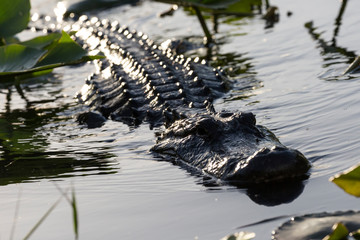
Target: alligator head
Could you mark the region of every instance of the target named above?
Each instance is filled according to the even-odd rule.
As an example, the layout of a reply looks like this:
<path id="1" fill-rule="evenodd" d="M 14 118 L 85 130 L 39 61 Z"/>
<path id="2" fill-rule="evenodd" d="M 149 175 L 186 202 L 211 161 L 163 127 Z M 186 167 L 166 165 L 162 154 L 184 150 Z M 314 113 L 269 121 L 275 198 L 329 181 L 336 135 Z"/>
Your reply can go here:
<path id="1" fill-rule="evenodd" d="M 182 119 L 176 121 L 159 136 L 157 143 L 151 150 L 163 156 L 169 156 L 199 170 L 223 180 L 239 185 L 249 185 L 258 183 L 280 181 L 297 178 L 306 178 L 310 165 L 309 161 L 299 151 L 285 147 L 269 130 L 262 126 L 256 125 L 255 115 L 243 112 L 239 113 L 219 112 L 221 113 L 196 114 L 192 116 Z"/>

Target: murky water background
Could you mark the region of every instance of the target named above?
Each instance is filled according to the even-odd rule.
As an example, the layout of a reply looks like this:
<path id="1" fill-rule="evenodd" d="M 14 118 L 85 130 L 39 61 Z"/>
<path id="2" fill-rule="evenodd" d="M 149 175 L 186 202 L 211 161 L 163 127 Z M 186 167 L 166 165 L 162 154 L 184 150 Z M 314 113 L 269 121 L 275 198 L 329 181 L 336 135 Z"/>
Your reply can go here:
<path id="1" fill-rule="evenodd" d="M 335 21 L 340 9 L 340 2 L 323 0 L 292 1 L 279 0 L 270 2 L 280 8 L 280 21 L 272 28 L 265 29 L 265 21 L 260 17 L 237 19 L 226 17 L 219 19 L 219 31 L 215 36 L 219 43 L 212 51 L 212 64 L 224 66 L 234 81 L 234 89 L 216 103 L 216 109 L 251 111 L 256 112 L 258 122 L 272 130 L 285 145 L 298 149 L 306 155 L 313 164 L 310 179 L 304 182 L 304 188 L 292 189 L 293 199 L 283 204 L 267 206 L 258 198 L 258 193 L 230 186 L 214 187 L 205 186 L 202 177 L 194 176 L 182 169 L 167 162 L 156 161 L 148 151 L 155 141 L 154 132 L 145 124 L 133 130 L 121 123 L 109 121 L 100 129 L 86 129 L 75 123 L 71 116 L 83 108 L 75 103 L 73 97 L 94 67 L 88 63 L 80 67 L 67 67 L 58 69 L 51 75 L 41 79 L 22 82 L 23 98 L 13 85 L 0 84 L 0 136 L 11 140 L 0 144 L 1 161 L 0 194 L 0 239 L 9 239 L 14 220 L 17 202 L 19 204 L 14 239 L 22 239 L 60 195 L 53 182 L 65 189 L 75 186 L 79 215 L 80 239 L 219 239 L 223 236 L 238 231 L 254 231 L 257 235 L 256 239 L 270 239 L 271 231 L 287 219 L 285 218 L 238 229 L 238 227 L 266 219 L 286 215 L 297 215 L 315 212 L 359 209 L 359 200 L 344 193 L 332 183 L 328 182 L 329 177 L 358 163 L 360 154 L 359 127 L 360 107 L 359 103 L 360 75 L 342 77 L 341 73 L 353 58 L 337 52 L 326 52 L 318 40 L 314 39 L 304 24 L 313 20 L 314 32 L 330 46 L 336 26 Z M 169 5 L 145 1 L 134 6 L 126 5 L 95 13 L 101 18 L 109 18 L 144 32 L 159 43 L 169 38 L 192 38 L 200 42 L 202 32 L 195 17 L 180 9 L 172 17 L 158 18 L 158 14 L 168 9 Z M 33 239 L 74 239 L 71 208 L 64 199 L 34 234 Z M 349 1 L 336 37 L 336 46 L 354 54 L 359 54 L 359 1 Z M 32 1 L 34 10 L 49 14 L 56 1 Z"/>

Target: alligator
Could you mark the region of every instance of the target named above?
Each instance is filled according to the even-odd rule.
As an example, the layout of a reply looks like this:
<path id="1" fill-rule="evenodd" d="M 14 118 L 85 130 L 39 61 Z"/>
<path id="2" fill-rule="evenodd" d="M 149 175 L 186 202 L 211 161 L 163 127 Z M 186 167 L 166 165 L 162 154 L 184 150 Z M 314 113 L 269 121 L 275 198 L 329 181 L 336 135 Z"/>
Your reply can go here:
<path id="1" fill-rule="evenodd" d="M 261 183 L 306 179 L 311 165 L 302 153 L 297 150 L 288 148 L 282 144 L 270 130 L 257 124 L 254 114 L 250 112 L 241 112 L 215 111 L 213 100 L 221 97 L 229 88 L 229 81 L 221 69 L 214 69 L 205 61 L 198 58 L 192 59 L 173 53 L 172 49 L 162 47 L 157 45 L 143 33 L 130 30 L 116 22 L 83 16 L 70 15 L 70 19 L 63 26 L 65 31 L 76 32 L 74 39 L 88 49 L 101 51 L 107 57 L 96 62 L 97 71 L 89 77 L 77 96 L 78 101 L 88 106 L 89 111 L 79 114 L 77 118 L 80 123 L 93 127 L 100 127 L 106 119 L 123 122 L 134 127 L 144 122 L 157 129 L 158 140 L 151 150 L 156 156 L 225 182 L 245 186 Z"/>

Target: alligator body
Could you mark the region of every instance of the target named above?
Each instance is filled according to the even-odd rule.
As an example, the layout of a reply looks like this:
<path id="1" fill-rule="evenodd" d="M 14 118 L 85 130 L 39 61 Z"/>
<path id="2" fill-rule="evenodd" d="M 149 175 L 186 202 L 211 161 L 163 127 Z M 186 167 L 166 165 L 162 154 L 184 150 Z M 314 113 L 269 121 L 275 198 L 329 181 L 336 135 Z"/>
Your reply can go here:
<path id="1" fill-rule="evenodd" d="M 279 181 L 307 177 L 310 163 L 299 151 L 285 147 L 269 130 L 256 124 L 255 116 L 251 113 L 240 112 L 236 113 L 224 112 L 215 112 L 212 102 L 223 95 L 227 90 L 227 80 L 221 70 L 214 69 L 205 62 L 198 59 L 193 60 L 180 55 L 174 55 L 170 49 L 163 49 L 157 45 L 145 35 L 119 26 L 118 22 L 100 21 L 96 18 L 89 19 L 83 16 L 66 26 L 65 30 L 77 31 L 75 39 L 91 50 L 98 49 L 105 54 L 106 58 L 97 62 L 97 72 L 90 77 L 78 95 L 79 101 L 89 106 L 92 112 L 83 114 L 78 119 L 90 126 L 99 126 L 105 118 L 121 121 L 131 126 L 135 126 L 144 122 L 149 123 L 151 127 L 163 127 L 156 144 L 151 151 L 165 159 L 171 160 L 223 180 L 243 185 L 265 182 Z M 94 115 L 97 120 L 93 120 Z"/>

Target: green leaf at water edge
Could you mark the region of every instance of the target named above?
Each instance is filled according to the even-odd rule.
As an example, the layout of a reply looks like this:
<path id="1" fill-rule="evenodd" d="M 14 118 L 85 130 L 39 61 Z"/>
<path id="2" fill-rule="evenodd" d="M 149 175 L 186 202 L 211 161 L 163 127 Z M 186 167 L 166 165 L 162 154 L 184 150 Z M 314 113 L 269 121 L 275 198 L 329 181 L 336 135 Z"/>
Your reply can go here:
<path id="1" fill-rule="evenodd" d="M 349 234 L 349 232 L 347 228 L 340 222 L 333 225 L 332 230 L 334 230 L 330 234 L 323 238 L 323 240 L 340 240 L 347 239 L 347 237 Z"/>
<path id="2" fill-rule="evenodd" d="M 46 50 L 41 50 L 34 48 L 29 47 L 18 44 L 13 44 L 0 47 L 0 77 L 2 73 L 13 72 L 20 72 L 25 71 L 34 67 L 36 63 L 46 52 Z"/>
<path id="3" fill-rule="evenodd" d="M 356 240 L 360 240 L 360 229 L 357 230 L 350 233 L 351 238 L 352 237 Z"/>
<path id="4" fill-rule="evenodd" d="M 17 44 L 13 44 L 0 47 L 0 79 L 13 78 L 26 75 L 28 78 L 40 72 L 46 73 L 51 69 L 67 65 L 71 65 L 93 60 L 103 58 L 103 56 L 88 56 L 86 51 L 79 46 L 67 33 L 64 32 L 60 33 L 55 33 L 35 38 L 31 40 Z"/>
<path id="5" fill-rule="evenodd" d="M 38 67 L 47 65 L 63 63 L 72 62 L 78 60 L 87 55 L 87 51 L 86 51 L 74 41 L 71 38 L 66 32 L 62 31 L 62 35 L 60 39 L 58 41 L 54 41 L 51 45 L 47 46 L 46 48 L 48 51 L 36 65 L 35 67 Z"/>
<path id="6" fill-rule="evenodd" d="M 346 192 L 357 197 L 360 197 L 360 165 L 358 165 L 340 174 L 338 174 L 331 178 L 329 179 L 341 188 Z"/>
<path id="7" fill-rule="evenodd" d="M 30 0 L 0 0 L 0 38 L 3 38 L 15 35 L 16 33 L 20 32 L 26 28 L 30 18 Z"/>
<path id="8" fill-rule="evenodd" d="M 44 49 L 51 44 L 60 40 L 62 36 L 62 34 L 60 33 L 51 33 L 46 35 L 33 38 L 33 39 L 22 42 L 19 44 L 26 46 L 39 49 Z"/>

